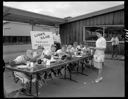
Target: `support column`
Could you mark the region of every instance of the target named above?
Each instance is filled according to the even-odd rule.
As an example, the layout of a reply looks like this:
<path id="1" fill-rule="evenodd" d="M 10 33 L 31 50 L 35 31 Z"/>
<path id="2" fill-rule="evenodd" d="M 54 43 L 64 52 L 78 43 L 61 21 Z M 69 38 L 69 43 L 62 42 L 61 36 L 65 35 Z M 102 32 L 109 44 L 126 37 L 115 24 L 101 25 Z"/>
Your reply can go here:
<path id="1" fill-rule="evenodd" d="M 32 24 L 32 32 L 34 29 L 34 25 L 36 24 L 32 21 L 34 20 L 30 20 L 29 22 L 31 26 Z"/>
<path id="2" fill-rule="evenodd" d="M 103 38 L 105 35 L 105 28 L 107 27 L 103 26 Z"/>
<path id="3" fill-rule="evenodd" d="M 85 43 L 85 27 L 83 25 L 83 40 Z"/>
<path id="4" fill-rule="evenodd" d="M 34 29 L 34 24 L 30 24 L 32 25 L 32 32 Z"/>

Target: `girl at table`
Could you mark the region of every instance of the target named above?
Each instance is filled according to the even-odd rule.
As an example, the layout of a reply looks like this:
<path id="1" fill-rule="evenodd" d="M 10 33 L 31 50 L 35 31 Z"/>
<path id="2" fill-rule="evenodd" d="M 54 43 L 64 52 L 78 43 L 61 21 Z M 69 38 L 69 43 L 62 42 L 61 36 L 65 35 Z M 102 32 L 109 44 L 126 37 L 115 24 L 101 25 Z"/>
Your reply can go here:
<path id="1" fill-rule="evenodd" d="M 105 56 L 106 42 L 105 38 L 103 36 L 103 31 L 99 29 L 97 31 L 96 29 L 96 34 L 98 38 L 96 42 L 96 47 L 93 49 L 95 49 L 94 58 L 94 68 L 95 66 L 98 70 L 97 79 L 94 81 L 97 83 L 103 79 L 102 74 L 102 67 L 104 60 Z"/>

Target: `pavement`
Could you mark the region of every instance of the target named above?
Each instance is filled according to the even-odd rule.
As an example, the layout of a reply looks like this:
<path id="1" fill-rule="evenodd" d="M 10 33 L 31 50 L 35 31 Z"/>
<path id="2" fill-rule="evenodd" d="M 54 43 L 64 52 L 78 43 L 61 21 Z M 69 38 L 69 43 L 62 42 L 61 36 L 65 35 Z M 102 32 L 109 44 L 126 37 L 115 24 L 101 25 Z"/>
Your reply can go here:
<path id="1" fill-rule="evenodd" d="M 110 57 L 110 55 L 107 55 L 104 65 L 103 70 L 103 79 L 102 81 L 98 83 L 94 83 L 94 81 L 96 78 L 97 71 L 94 69 L 86 68 L 86 70 L 84 71 L 88 76 L 83 75 L 75 73 L 74 73 L 72 78 L 78 82 L 75 82 L 68 80 L 61 79 L 57 78 L 53 80 L 49 80 L 45 86 L 45 84 L 39 89 L 39 93 L 40 91 L 39 97 L 124 97 L 125 92 L 125 88 L 124 67 L 124 61 L 116 60 L 112 60 Z M 10 71 L 5 71 L 3 79 L 4 87 L 6 91 L 7 94 L 9 94 L 9 97 L 27 97 L 22 95 L 17 95 L 14 91 L 21 88 L 20 83 L 19 81 L 16 85 L 16 83 L 14 83 L 13 78 Z M 33 89 L 33 93 L 35 93 L 34 87 Z M 121 57 L 123 56 L 119 56 L 117 57 Z"/>

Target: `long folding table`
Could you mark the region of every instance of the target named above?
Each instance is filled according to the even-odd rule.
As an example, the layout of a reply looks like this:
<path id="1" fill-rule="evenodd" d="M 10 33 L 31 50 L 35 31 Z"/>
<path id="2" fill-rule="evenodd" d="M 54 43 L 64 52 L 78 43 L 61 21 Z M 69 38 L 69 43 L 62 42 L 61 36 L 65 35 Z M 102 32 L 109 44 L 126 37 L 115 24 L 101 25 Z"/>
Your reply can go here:
<path id="1" fill-rule="evenodd" d="M 33 68 L 33 71 L 31 71 L 27 69 L 20 69 L 15 67 L 11 67 L 10 65 L 5 66 L 5 68 L 10 70 L 13 71 L 21 72 L 29 75 L 30 77 L 30 81 L 29 94 L 33 96 L 34 96 L 32 93 L 32 89 L 31 91 L 32 87 L 32 81 L 33 75 L 36 75 L 36 80 L 37 78 L 36 83 L 36 96 L 38 96 L 38 86 L 39 82 L 38 81 L 40 74 L 40 73 L 45 72 L 49 71 L 48 70 L 61 68 L 62 66 L 66 69 L 64 69 L 65 71 L 64 75 L 64 79 L 68 79 L 66 78 L 66 74 L 67 66 L 71 67 L 70 66 L 70 65 L 68 64 L 73 63 L 81 62 L 82 64 L 82 71 L 78 73 L 84 74 L 83 73 L 83 66 L 84 62 L 86 59 L 90 59 L 91 60 L 92 59 L 92 55 L 85 55 L 87 56 L 78 57 L 74 57 L 68 60 L 61 61 L 53 63 L 50 64 L 49 68 L 47 68 L 41 65 L 38 65 Z M 72 81 L 74 81 L 72 78 L 72 73 L 70 69 L 69 72 L 69 76 L 71 77 L 67 78 Z"/>

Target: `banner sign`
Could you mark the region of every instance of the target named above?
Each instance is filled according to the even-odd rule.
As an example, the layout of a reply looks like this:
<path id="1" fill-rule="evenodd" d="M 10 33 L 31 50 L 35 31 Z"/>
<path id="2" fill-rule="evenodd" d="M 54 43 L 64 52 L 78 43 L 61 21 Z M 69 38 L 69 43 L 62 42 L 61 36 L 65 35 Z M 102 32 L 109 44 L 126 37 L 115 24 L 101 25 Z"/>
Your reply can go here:
<path id="1" fill-rule="evenodd" d="M 59 43 L 61 43 L 59 31 L 59 28 L 55 28 L 53 34 L 53 40 Z"/>
<path id="2" fill-rule="evenodd" d="M 45 32 L 41 31 L 31 31 L 30 33 L 31 37 L 32 49 L 36 49 L 39 47 L 37 46 L 42 46 L 47 50 L 49 50 L 50 49 L 52 44 L 54 44 L 53 36 L 52 32 L 47 32 L 43 31 Z"/>

